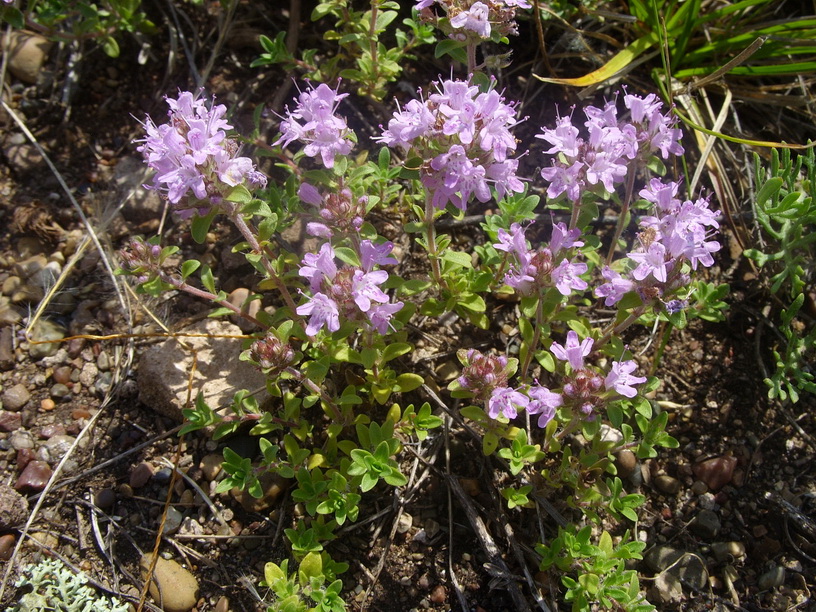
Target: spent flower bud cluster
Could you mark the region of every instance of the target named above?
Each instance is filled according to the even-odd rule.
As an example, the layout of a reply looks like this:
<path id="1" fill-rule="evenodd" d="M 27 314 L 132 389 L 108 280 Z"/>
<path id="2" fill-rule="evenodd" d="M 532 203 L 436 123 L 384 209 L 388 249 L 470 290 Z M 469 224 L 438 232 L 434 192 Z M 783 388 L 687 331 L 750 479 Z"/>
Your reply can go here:
<path id="1" fill-rule="evenodd" d="M 119 252 L 122 272 L 136 277 L 139 284 L 144 283 L 161 274 L 161 267 L 166 255 L 161 246 L 146 241 L 139 235 L 128 240 Z"/>
<path id="2" fill-rule="evenodd" d="M 399 147 L 421 158 L 423 162 L 420 172 L 422 183 L 431 196 L 433 207 L 444 209 L 448 202 L 464 211 L 472 196 L 485 203 L 491 198 L 490 184 L 501 199 L 509 192 L 523 192 L 523 183 L 516 175 L 518 160 L 509 156 L 516 150 L 516 140 L 509 130 L 517 124 L 514 106 L 505 102 L 505 98 L 493 89 L 483 93 L 468 80 L 447 80 L 436 84 L 436 90 L 424 100 L 414 99 L 393 114 L 388 126 L 376 140 L 392 147 Z"/>
<path id="3" fill-rule="evenodd" d="M 254 341 L 250 347 L 249 352 L 250 359 L 267 374 L 273 374 L 278 373 L 292 364 L 295 358 L 295 353 L 289 344 L 281 341 L 278 337 L 269 332 L 264 338 Z"/>
<path id="4" fill-rule="evenodd" d="M 305 144 L 303 151 L 306 156 L 319 159 L 326 168 L 333 168 L 336 155 L 349 155 L 354 143 L 351 137 L 353 133 L 348 127 L 345 119 L 335 114 L 340 101 L 349 95 L 338 93 L 338 89 L 331 89 L 327 84 L 321 84 L 316 88 L 310 85 L 308 89 L 299 93 L 297 106 L 291 111 L 287 106 L 287 112 L 280 125 L 281 137 L 272 144 L 285 147 L 296 140 Z"/>
<path id="5" fill-rule="evenodd" d="M 350 189 L 345 187 L 322 194 L 318 189 L 309 183 L 303 182 L 298 190 L 298 195 L 302 201 L 318 208 L 319 222 L 307 222 L 307 232 L 311 235 L 326 238 L 331 238 L 337 229 L 341 234 L 355 234 L 359 232 L 363 224 L 368 199 L 366 195 L 355 199 Z"/>
<path id="6" fill-rule="evenodd" d="M 165 195 L 181 218 L 188 218 L 195 213 L 204 214 L 224 204 L 224 197 L 237 185 L 262 188 L 266 186 L 266 176 L 259 172 L 249 158 L 237 156 L 238 144 L 226 136 L 226 130 L 233 128 L 224 118 L 227 108 L 221 104 L 208 106 L 202 98 L 190 92 L 180 92 L 177 99 L 167 97 L 169 122 L 158 126 L 148 115 L 143 124 L 147 136 L 136 141 L 142 144 L 136 149 L 142 153 L 148 166 L 155 171 L 152 187 Z"/>

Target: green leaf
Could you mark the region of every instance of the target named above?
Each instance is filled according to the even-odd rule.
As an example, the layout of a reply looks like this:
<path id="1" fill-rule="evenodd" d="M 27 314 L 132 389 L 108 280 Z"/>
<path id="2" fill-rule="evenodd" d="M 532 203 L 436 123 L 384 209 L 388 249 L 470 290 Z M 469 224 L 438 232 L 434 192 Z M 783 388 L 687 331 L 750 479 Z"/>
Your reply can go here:
<path id="1" fill-rule="evenodd" d="M 182 278 L 185 280 L 194 272 L 200 267 L 201 263 L 197 260 L 187 260 L 182 263 L 181 270 Z"/>
<path id="2" fill-rule="evenodd" d="M 191 234 L 195 242 L 199 244 L 203 244 L 209 231 L 212 222 L 215 216 L 216 212 L 211 212 L 204 216 L 194 215 L 191 224 Z"/>
<path id="3" fill-rule="evenodd" d="M 403 373 L 398 376 L 396 380 L 395 388 L 401 392 L 409 392 L 421 386 L 424 382 L 423 377 L 417 374 L 409 373 Z"/>

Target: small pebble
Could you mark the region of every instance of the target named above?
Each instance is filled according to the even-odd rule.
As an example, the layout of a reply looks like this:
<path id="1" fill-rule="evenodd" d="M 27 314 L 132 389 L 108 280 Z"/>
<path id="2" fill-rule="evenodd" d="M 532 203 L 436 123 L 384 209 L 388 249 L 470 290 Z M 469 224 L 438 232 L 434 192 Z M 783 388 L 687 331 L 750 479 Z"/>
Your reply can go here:
<path id="1" fill-rule="evenodd" d="M 56 383 L 65 384 L 71 381 L 71 377 L 73 369 L 69 366 L 60 366 L 54 370 L 53 375 L 53 379 Z"/>
<path id="2" fill-rule="evenodd" d="M 71 390 L 64 384 L 59 384 L 59 383 L 52 386 L 50 390 L 50 396 L 57 400 L 66 398 L 71 395 Z"/>
<path id="3" fill-rule="evenodd" d="M 444 603 L 447 598 L 447 593 L 445 587 L 441 585 L 437 585 L 432 591 L 430 597 L 430 601 L 434 603 Z"/>
<path id="4" fill-rule="evenodd" d="M 113 506 L 116 500 L 116 493 L 110 488 L 104 488 L 97 492 L 94 499 L 94 502 L 97 507 L 103 510 L 107 510 Z"/>
<path id="5" fill-rule="evenodd" d="M 695 480 L 692 485 L 691 490 L 694 495 L 699 496 L 704 494 L 708 492 L 708 487 L 705 482 L 699 480 Z"/>
<path id="6" fill-rule="evenodd" d="M 762 574 L 758 579 L 757 584 L 760 590 L 768 590 L 780 586 L 784 584 L 786 573 L 784 567 L 776 566 L 770 570 Z"/>
<path id="7" fill-rule="evenodd" d="M 34 493 L 42 491 L 45 487 L 52 474 L 50 466 L 44 461 L 33 460 L 28 462 L 25 468 L 17 480 L 14 487 L 18 491 L 24 493 Z"/>
<path id="8" fill-rule="evenodd" d="M 135 467 L 131 472 L 129 480 L 129 484 L 132 489 L 137 489 L 146 485 L 153 475 L 153 468 L 148 462 L 142 462 Z"/>
<path id="9" fill-rule="evenodd" d="M 215 480 L 222 470 L 223 456 L 216 453 L 211 453 L 206 455 L 201 459 L 200 466 L 203 474 L 207 481 L 211 481 Z"/>
<path id="10" fill-rule="evenodd" d="M 53 411 L 56 406 L 56 402 L 50 398 L 44 398 L 40 403 L 40 407 L 42 411 L 47 412 Z"/>
<path id="11" fill-rule="evenodd" d="M 653 480 L 653 483 L 658 490 L 668 495 L 675 495 L 681 490 L 681 482 L 677 479 L 671 476 L 664 474 L 656 476 Z"/>
<path id="12" fill-rule="evenodd" d="M 22 415 L 17 412 L 11 412 L 3 410 L 0 410 L 0 432 L 5 432 L 7 433 L 12 432 L 18 429 L 22 426 Z"/>
<path id="13" fill-rule="evenodd" d="M 630 449 L 625 449 L 616 454 L 615 462 L 618 472 L 619 477 L 622 479 L 627 479 L 633 474 L 637 465 L 637 457 Z"/>
<path id="14" fill-rule="evenodd" d="M 221 596 L 217 602 L 214 608 L 214 612 L 229 612 L 230 609 L 229 604 L 229 599 L 225 596 Z"/>
<path id="15" fill-rule="evenodd" d="M 15 412 L 19 411 L 29 400 L 31 396 L 26 386 L 21 383 L 19 383 L 3 391 L 2 396 L 0 396 L 4 409 Z"/>
<path id="16" fill-rule="evenodd" d="M 10 559 L 14 549 L 16 541 L 14 534 L 7 534 L 0 537 L 0 561 L 7 561 Z"/>
<path id="17" fill-rule="evenodd" d="M 743 543 L 735 541 L 728 542 L 716 542 L 712 544 L 711 549 L 714 556 L 718 562 L 722 562 L 731 559 L 737 560 L 745 556 L 746 552 L 746 548 Z"/>

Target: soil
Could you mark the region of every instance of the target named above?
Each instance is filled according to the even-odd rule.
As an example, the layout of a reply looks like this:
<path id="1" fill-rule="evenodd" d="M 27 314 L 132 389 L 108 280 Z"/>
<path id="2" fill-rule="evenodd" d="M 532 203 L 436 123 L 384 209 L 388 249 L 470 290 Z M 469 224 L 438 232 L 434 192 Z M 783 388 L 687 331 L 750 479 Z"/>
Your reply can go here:
<path id="1" fill-rule="evenodd" d="M 231 533 L 230 538 L 188 480 L 174 479 L 169 466 L 176 462 L 194 484 L 213 493 L 205 462 L 225 445 L 199 432 L 179 440 L 176 422 L 138 401 L 138 356 L 161 339 L 150 312 L 173 332 L 206 315 L 206 306 L 179 295 L 122 307 L 105 263 L 131 234 L 152 235 L 160 228 L 189 255 L 211 257 L 218 277 L 231 279 L 226 291 L 251 284 L 251 272 L 228 257 L 237 238 L 226 226 L 216 226 L 204 247 L 191 242 L 188 225 L 167 216 L 160 205 L 141 209 L 129 204 L 117 210 L 128 189 L 143 180 L 134 143 L 144 114 L 163 116 L 162 94 L 193 86 L 190 67 L 180 54 L 169 60 L 170 19 L 153 6 L 160 33 L 151 39 L 151 60 L 138 64 L 140 47 L 135 38 L 123 36 L 121 57 L 112 59 L 86 44 L 68 104 L 61 102 L 67 79 L 68 49 L 54 48 L 44 67 L 50 76 L 34 86 L 9 79 L 4 98 L 43 147 L 91 225 L 98 228 L 104 256 L 90 245 L 45 310 L 45 319 L 62 326 L 69 337 L 49 357 L 37 358 L 23 332 L 42 296 L 22 281 L 34 294 L 16 299 L 19 262 L 40 254 L 64 269 L 88 230 L 52 171 L 44 164 L 5 110 L 0 115 L 5 133 L 0 171 L 0 276 L 4 296 L 0 353 L 3 392 L 21 383 L 31 397 L 13 412 L 21 418 L 0 431 L 0 484 L 13 487 L 27 462 L 43 458 L 53 468 L 59 460 L 42 450 L 57 436 L 84 437 L 42 501 L 36 489 L 24 490 L 30 511 L 41 502 L 28 531 L 40 535 L 11 555 L 25 525 L 17 521 L 0 532 L 0 569 L 9 579 L 0 606 L 13 605 L 21 593 L 12 586 L 21 568 L 50 553 L 91 577 L 96 584 L 134 603 L 139 601 L 139 555 L 153 549 L 170 487 L 173 506 L 188 518 L 177 533 L 162 538 L 160 550 L 192 570 L 201 588 L 196 610 L 256 610 L 267 595 L 259 586 L 265 563 L 287 558 L 282 531 L 300 510 L 283 489 L 270 507 L 254 512 L 227 493 L 210 496 Z M 669 415 L 669 432 L 681 444 L 635 466 L 626 489 L 646 496 L 635 531 L 651 550 L 665 545 L 700 556 L 710 577 L 702 589 L 685 588 L 681 600 L 659 604 L 660 610 L 816 610 L 811 594 L 816 576 L 816 541 L 797 527 L 796 509 L 806 522 L 816 493 L 814 399 L 805 395 L 796 406 L 769 400 L 762 379 L 771 366 L 773 308 L 760 278 L 743 257 L 734 235 L 746 236 L 744 227 L 725 227 L 723 250 L 707 281 L 731 285 L 724 322 L 693 321 L 686 329 L 673 331 L 659 361 L 655 358 L 661 334 L 633 333 L 629 341 L 641 364 L 664 381 L 654 399 Z M 460 609 L 453 580 L 461 587 L 470 610 L 521 610 L 513 592 L 536 608 L 520 559 L 533 575 L 538 570 L 530 543 L 555 534 L 555 522 L 544 512 L 537 523 L 523 512 L 506 511 L 496 466 L 483 457 L 467 431 L 455 422 L 445 445 L 440 435 L 400 459 L 412 482 L 399 495 L 380 488 L 365 497 L 358 522 L 347 524 L 330 547 L 333 557 L 351 566 L 343 576 L 344 596 L 352 610 Z M 233 31 L 205 83 L 218 100 L 236 108 L 232 123 L 247 134 L 258 103 L 277 113 L 292 96 L 291 76 L 276 68 L 249 69 L 258 52 L 255 25 L 269 32 L 287 29 L 285 14 L 261 15 L 249 5 L 239 6 Z M 507 328 L 514 304 L 490 303 L 496 323 L 485 333 L 457 321 L 418 323 L 410 339 L 422 352 L 421 367 L 444 389 L 460 346 L 505 347 L 517 331 Z M 529 79 L 535 50 L 513 40 L 516 67 L 499 84 L 529 118 L 518 134 L 525 146 L 536 147 L 534 133 L 578 101 L 574 91 Z M 188 41 L 194 27 L 200 38 L 192 59 L 199 68 L 206 64 L 218 24 L 218 7 L 184 5 Z M 346 104 L 358 134 L 372 134 L 389 116 L 389 107 L 351 95 Z M 393 91 L 425 84 L 450 69 L 423 49 Z M 449 471 L 492 538 L 511 575 L 502 578 L 491 564 L 484 534 L 474 527 L 446 474 L 446 452 L 450 457 Z M 557 573 L 541 573 L 537 589 L 552 610 L 568 609 Z M 454 240 L 463 245 L 482 239 L 474 224 L 455 227 Z M 635 563 L 650 599 L 656 594 L 655 569 Z M 719 526 L 713 533 L 694 527 L 702 510 L 715 513 Z M 398 220 L 381 211 L 376 223 L 399 241 Z M 318 29 L 303 20 L 302 45 L 322 45 Z M 544 493 L 559 514 L 576 518 L 559 492 Z M 265 112 L 259 131 L 268 143 L 275 135 L 276 116 Z M 250 453 L 257 440 L 241 432 L 226 443 Z M 425 270 L 406 243 L 403 270 Z M 631 88 L 649 90 L 646 70 L 629 75 Z M 804 138 L 782 118 L 776 138 Z M 136 338 L 112 337 L 127 329 L 128 315 L 138 327 Z M 770 586 L 761 578 L 783 567 L 783 580 Z M 731 202 L 733 217 L 749 210 L 746 202 Z M 33 444 L 29 450 L 12 441 L 25 433 Z M 144 485 L 136 486 L 145 463 L 151 466 Z M 523 161 L 532 176 L 536 150 Z M 518 40 L 534 39 L 527 23 Z M 717 543 L 733 543 L 724 555 Z M 275 178 L 272 162 L 262 168 Z M 596 92 L 598 101 L 615 89 Z"/>

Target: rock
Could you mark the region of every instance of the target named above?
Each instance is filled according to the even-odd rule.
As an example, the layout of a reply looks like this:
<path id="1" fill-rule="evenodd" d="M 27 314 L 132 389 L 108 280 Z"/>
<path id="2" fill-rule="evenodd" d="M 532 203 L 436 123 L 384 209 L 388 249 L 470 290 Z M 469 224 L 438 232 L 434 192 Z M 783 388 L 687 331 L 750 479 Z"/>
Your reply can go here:
<path id="1" fill-rule="evenodd" d="M 716 561 L 721 562 L 740 559 L 746 555 L 746 548 L 743 543 L 735 541 L 731 541 L 729 542 L 717 542 L 711 545 L 711 549 Z"/>
<path id="2" fill-rule="evenodd" d="M 110 488 L 105 488 L 97 492 L 94 498 L 94 502 L 97 507 L 103 510 L 111 509 L 114 505 L 116 500 L 116 493 Z"/>
<path id="3" fill-rule="evenodd" d="M 55 435 L 47 440 L 40 450 L 45 450 L 47 455 L 47 461 L 53 464 L 59 462 L 72 447 L 76 441 L 75 437 L 68 435 Z"/>
<path id="4" fill-rule="evenodd" d="M 134 490 L 145 486 L 153 475 L 153 468 L 148 462 L 142 462 L 135 467 L 131 472 L 129 480 L 129 484 Z"/>
<path id="5" fill-rule="evenodd" d="M 13 333 L 11 327 L 5 326 L 0 329 L 0 370 L 9 370 L 13 368 L 15 363 L 15 358 L 13 346 Z"/>
<path id="6" fill-rule="evenodd" d="M 229 603 L 229 599 L 225 596 L 222 595 L 217 602 L 214 608 L 214 612 L 229 612 L 230 610 Z"/>
<path id="7" fill-rule="evenodd" d="M 66 385 L 57 383 L 50 388 L 49 393 L 52 398 L 56 400 L 60 400 L 68 398 L 71 396 L 71 391 Z"/>
<path id="8" fill-rule="evenodd" d="M 681 490 L 681 482 L 677 479 L 671 476 L 664 474 L 656 476 L 653 480 L 653 483 L 658 490 L 668 495 L 675 495 Z"/>
<path id="9" fill-rule="evenodd" d="M 16 541 L 14 534 L 7 534 L 0 537 L 0 561 L 8 561 L 12 556 Z"/>
<path id="10" fill-rule="evenodd" d="M 9 437 L 9 441 L 13 449 L 18 451 L 24 449 L 33 449 L 35 444 L 35 440 L 30 432 L 22 430 L 13 431 Z"/>
<path id="11" fill-rule="evenodd" d="M 253 300 L 247 304 L 247 299 L 253 295 L 249 289 L 245 288 L 237 288 L 229 294 L 227 301 L 239 309 L 242 313 L 256 318 L 261 306 L 261 300 L 257 299 Z M 233 315 L 229 318 L 244 331 L 249 332 L 258 329 L 254 324 L 240 316 Z"/>
<path id="12" fill-rule="evenodd" d="M 696 477 L 707 485 L 710 490 L 715 491 L 730 483 L 733 477 L 734 470 L 737 464 L 737 457 L 726 455 L 705 460 L 701 462 L 694 464 L 692 469 Z"/>
<path id="13" fill-rule="evenodd" d="M 28 84 L 35 84 L 44 62 L 54 43 L 39 35 L 29 32 L 13 30 L 9 34 L 9 39 L 3 43 L 8 43 L 8 67 L 11 73 L 18 79 Z"/>
<path id="14" fill-rule="evenodd" d="M 757 582 L 759 589 L 763 591 L 778 587 L 784 584 L 786 572 L 784 567 L 778 566 L 774 566 L 774 567 L 761 575 Z"/>
<path id="15" fill-rule="evenodd" d="M 121 200 L 124 200 L 121 210 L 122 215 L 126 221 L 135 224 L 140 224 L 154 220 L 158 221 L 166 204 L 161 198 L 157 191 L 145 189 L 142 185 L 147 181 L 146 168 L 141 156 L 134 156 L 122 158 L 115 167 L 113 181 L 117 188 Z"/>
<path id="16" fill-rule="evenodd" d="M 184 518 L 183 514 L 179 510 L 172 506 L 168 508 L 162 531 L 163 535 L 170 535 L 177 532 Z"/>
<path id="17" fill-rule="evenodd" d="M 2 396 L 0 396 L 0 400 L 2 400 L 3 408 L 10 411 L 15 412 L 19 411 L 29 400 L 31 396 L 26 386 L 21 383 L 19 383 L 3 391 Z"/>
<path id="18" fill-rule="evenodd" d="M 29 336 L 31 341 L 29 350 L 29 354 L 32 360 L 38 360 L 47 357 L 56 353 L 60 345 L 56 341 L 62 340 L 65 336 L 65 329 L 61 326 L 48 320 L 40 319 L 35 324 L 30 331 Z"/>
<path id="19" fill-rule="evenodd" d="M 682 586 L 677 577 L 667 572 L 662 572 L 654 578 L 653 586 L 649 591 L 648 595 L 650 602 L 668 604 L 681 601 L 683 595 Z"/>
<path id="20" fill-rule="evenodd" d="M 204 455 L 200 463 L 200 468 L 206 480 L 211 482 L 216 479 L 222 470 L 223 456 L 215 453 Z"/>
<path id="21" fill-rule="evenodd" d="M 199 588 L 197 580 L 193 575 L 174 560 L 169 560 L 159 557 L 156 562 L 149 588 L 150 593 L 154 600 L 166 612 L 187 612 L 193 608 L 197 602 Z M 147 572 L 153 559 L 151 552 L 142 556 L 140 563 L 143 578 L 147 579 Z"/>
<path id="22" fill-rule="evenodd" d="M 460 478 L 459 483 L 464 491 L 471 497 L 477 497 L 481 493 L 481 489 L 480 484 L 478 479 L 474 478 Z"/>
<path id="23" fill-rule="evenodd" d="M 6 484 L 0 484 L 0 531 L 7 531 L 15 528 L 25 523 L 28 517 L 29 508 L 27 499 Z"/>
<path id="24" fill-rule="evenodd" d="M 397 527 L 397 531 L 403 534 L 408 532 L 411 528 L 413 523 L 413 519 L 412 515 L 404 511 L 400 516 Z"/>
<path id="25" fill-rule="evenodd" d="M 276 474 L 266 472 L 260 476 L 260 481 L 263 492 L 262 498 L 257 499 L 251 496 L 247 491 L 234 488 L 231 490 L 231 494 L 242 506 L 248 512 L 261 512 L 271 507 L 282 495 L 289 486 L 289 481 Z"/>
<path id="26" fill-rule="evenodd" d="M 631 450 L 625 449 L 619 452 L 615 457 L 615 464 L 620 478 L 624 480 L 629 478 L 634 472 L 637 466 L 637 457 Z"/>
<path id="27" fill-rule="evenodd" d="M 430 601 L 434 603 L 440 604 L 445 602 L 447 598 L 447 591 L 443 585 L 437 585 L 432 591 L 430 597 Z"/>
<path id="28" fill-rule="evenodd" d="M 721 528 L 721 522 L 717 513 L 711 510 L 703 509 L 697 514 L 689 525 L 689 529 L 694 533 L 704 539 L 710 540 L 717 536 Z"/>
<path id="29" fill-rule="evenodd" d="M 20 492 L 27 493 L 34 493 L 42 491 L 45 487 L 52 474 L 52 470 L 46 461 L 33 460 L 28 463 L 15 484 L 15 489 Z"/>
<path id="30" fill-rule="evenodd" d="M 72 371 L 73 373 L 73 368 L 69 366 L 60 366 L 55 369 L 52 376 L 55 383 L 61 384 L 65 384 L 71 381 Z"/>
<path id="31" fill-rule="evenodd" d="M 666 545 L 657 545 L 648 551 L 644 558 L 644 562 L 650 570 L 656 573 L 661 572 L 671 565 L 683 556 L 686 552 Z"/>
<path id="32" fill-rule="evenodd" d="M 22 319 L 22 317 L 20 309 L 10 304 L 10 299 L 4 296 L 0 296 L 0 325 L 4 326 L 17 325 Z M 9 342 L 8 349 L 11 350 L 11 338 L 9 338 Z"/>
<path id="33" fill-rule="evenodd" d="M 256 396 L 261 405 L 269 397 L 265 390 L 265 377 L 260 371 L 246 362 L 239 361 L 239 356 L 242 351 L 240 339 L 224 337 L 182 337 L 183 342 L 197 350 L 198 359 L 193 381 L 194 397 L 200 389 L 207 404 L 215 410 L 226 411 L 238 389 L 263 390 Z M 154 409 L 160 414 L 178 421 L 182 420 L 182 408 L 186 405 L 189 372 L 192 368 L 192 354 L 182 348 L 177 340 L 169 339 L 163 343 L 144 351 L 139 363 L 138 380 L 140 401 Z M 217 336 L 236 336 L 242 333 L 239 327 L 227 322 L 209 319 L 183 330 L 192 334 L 209 334 Z"/>
<path id="34" fill-rule="evenodd" d="M 22 415 L 17 412 L 11 412 L 4 410 L 0 410 L 0 432 L 12 432 L 18 429 L 22 426 Z"/>

